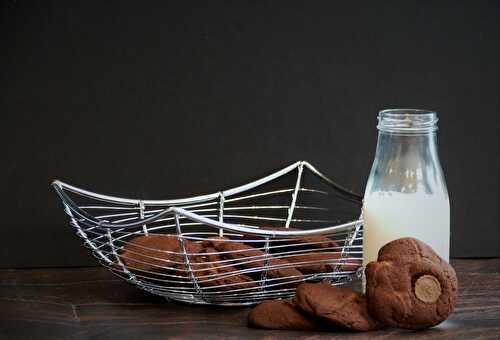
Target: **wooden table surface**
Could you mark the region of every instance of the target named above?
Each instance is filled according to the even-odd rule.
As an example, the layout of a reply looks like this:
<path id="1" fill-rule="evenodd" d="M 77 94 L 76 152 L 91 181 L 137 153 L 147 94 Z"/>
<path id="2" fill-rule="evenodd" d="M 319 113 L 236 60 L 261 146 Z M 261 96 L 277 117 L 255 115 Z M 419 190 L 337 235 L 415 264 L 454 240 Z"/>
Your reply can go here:
<path id="1" fill-rule="evenodd" d="M 103 269 L 96 267 L 88 268 L 0 270 L 0 339 L 167 339 L 187 339 L 191 338 L 210 339 L 235 339 L 242 338 L 289 339 L 293 338 L 322 339 L 342 338 L 355 339 L 366 339 L 396 337 L 420 339 L 500 339 L 500 259 L 452 260 L 459 277 L 460 295 L 458 306 L 447 321 L 433 329 L 417 332 L 394 329 L 364 333 L 338 333 L 274 331 L 251 329 L 246 326 L 246 316 L 250 308 L 201 306 L 194 306 L 170 302 L 137 289 Z"/>

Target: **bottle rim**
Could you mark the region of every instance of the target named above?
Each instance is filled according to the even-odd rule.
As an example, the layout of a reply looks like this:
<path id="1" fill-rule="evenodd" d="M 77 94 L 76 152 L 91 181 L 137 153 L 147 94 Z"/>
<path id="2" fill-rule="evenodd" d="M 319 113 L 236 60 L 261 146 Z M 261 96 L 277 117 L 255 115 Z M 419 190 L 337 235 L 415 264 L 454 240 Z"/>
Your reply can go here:
<path id="1" fill-rule="evenodd" d="M 406 134 L 423 134 L 437 131 L 438 127 L 437 124 L 438 120 L 437 113 L 433 111 L 421 109 L 386 109 L 379 111 L 377 128 L 381 131 L 386 132 Z"/>

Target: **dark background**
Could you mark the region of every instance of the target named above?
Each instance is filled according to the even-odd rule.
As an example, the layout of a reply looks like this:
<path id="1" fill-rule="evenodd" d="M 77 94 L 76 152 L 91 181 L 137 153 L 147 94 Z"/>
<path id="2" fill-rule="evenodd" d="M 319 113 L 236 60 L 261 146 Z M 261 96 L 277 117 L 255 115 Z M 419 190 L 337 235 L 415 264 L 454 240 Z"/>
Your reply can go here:
<path id="1" fill-rule="evenodd" d="M 0 205 L 2 209 L 0 267 L 59 266 L 97 264 L 68 225 L 57 198 L 48 185 L 56 177 L 78 186 L 104 193 L 143 198 L 173 198 L 214 191 L 241 184 L 300 159 L 308 160 L 329 176 L 362 194 L 373 157 L 377 137 L 376 114 L 382 108 L 413 107 L 437 110 L 440 117 L 439 148 L 452 202 L 452 257 L 500 256 L 500 173 L 499 62 L 500 4 L 494 1 L 412 2 L 259 1 L 217 2 L 22 1 L 5 1 L 2 6 L 0 63 L 1 67 L 0 121 L 3 150 L 0 174 L 2 179 Z"/>

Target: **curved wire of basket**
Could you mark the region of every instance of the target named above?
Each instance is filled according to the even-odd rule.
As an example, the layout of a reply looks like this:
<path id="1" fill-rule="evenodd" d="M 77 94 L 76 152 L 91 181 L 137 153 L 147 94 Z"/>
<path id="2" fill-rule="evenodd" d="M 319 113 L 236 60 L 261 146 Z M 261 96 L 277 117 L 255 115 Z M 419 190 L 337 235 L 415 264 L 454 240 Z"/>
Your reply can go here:
<path id="1" fill-rule="evenodd" d="M 179 301 L 202 304 L 233 305 L 251 305 L 266 299 L 292 297 L 297 284 L 304 281 L 328 281 L 336 285 L 343 284 L 358 276 L 362 255 L 362 219 L 356 217 L 344 222 L 330 218 L 333 209 L 316 204 L 322 200 L 330 203 L 329 194 L 353 205 L 359 214 L 362 200 L 360 196 L 335 183 L 307 162 L 298 161 L 272 174 L 241 186 L 220 192 L 187 198 L 167 200 L 152 200 L 130 199 L 94 193 L 56 180 L 52 185 L 62 202 L 71 224 L 102 265 L 129 282 L 149 292 Z M 137 236 L 168 235 L 176 237 L 179 244 L 179 251 L 166 251 L 134 245 L 130 241 Z M 223 237 L 222 242 L 251 245 L 248 249 L 224 251 L 190 252 L 186 243 L 209 242 L 218 237 Z M 331 191 L 307 187 L 303 184 L 305 168 Z M 296 178 L 283 188 L 280 180 L 296 171 Z M 283 275 L 290 268 L 298 269 L 303 275 Z M 242 282 L 243 277 L 252 279 L 251 284 Z M 322 238 L 311 238 L 320 234 Z"/>

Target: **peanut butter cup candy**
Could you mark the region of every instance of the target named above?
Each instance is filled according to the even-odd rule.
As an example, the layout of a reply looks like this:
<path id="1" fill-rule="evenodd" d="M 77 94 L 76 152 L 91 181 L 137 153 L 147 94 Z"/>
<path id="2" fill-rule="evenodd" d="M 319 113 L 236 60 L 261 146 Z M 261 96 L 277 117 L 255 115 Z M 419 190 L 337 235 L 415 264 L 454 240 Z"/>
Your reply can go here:
<path id="1" fill-rule="evenodd" d="M 377 260 L 368 264 L 365 270 L 366 280 L 366 295 L 370 314 L 380 321 L 388 326 L 411 329 L 422 329 L 434 326 L 447 319 L 456 304 L 458 296 L 458 285 L 456 273 L 449 263 L 440 258 L 428 245 L 414 238 L 402 238 L 390 242 L 380 249 Z"/>

